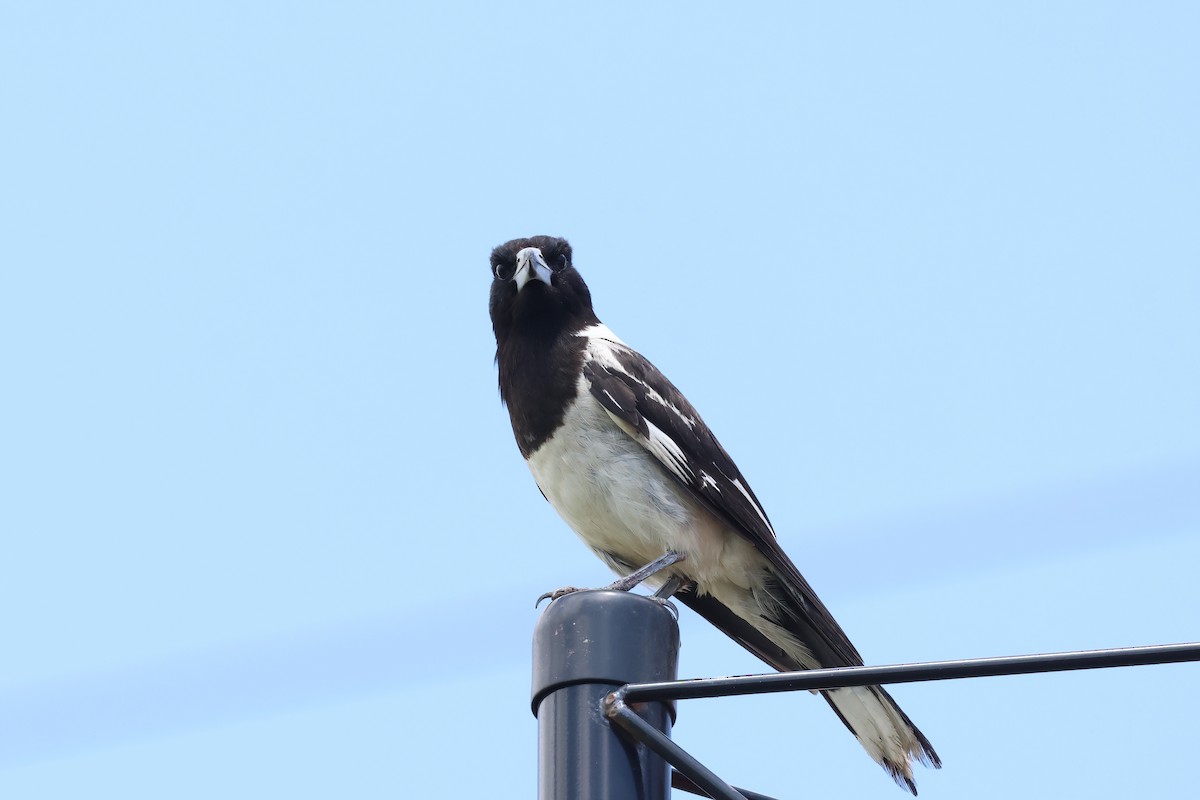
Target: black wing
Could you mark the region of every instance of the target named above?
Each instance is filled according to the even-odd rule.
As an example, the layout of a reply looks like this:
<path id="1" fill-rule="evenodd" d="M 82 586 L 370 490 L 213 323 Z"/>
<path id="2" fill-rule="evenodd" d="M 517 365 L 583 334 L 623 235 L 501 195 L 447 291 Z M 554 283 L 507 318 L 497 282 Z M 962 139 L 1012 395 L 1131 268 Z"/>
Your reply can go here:
<path id="1" fill-rule="evenodd" d="M 776 621 L 797 634 L 823 666 L 862 665 L 861 656 L 803 576 L 780 547 L 766 513 L 735 464 L 690 403 L 668 379 L 643 356 L 621 344 L 605 340 L 589 350 L 583 369 L 592 394 L 621 428 L 655 456 L 682 486 L 764 555 L 773 567 L 779 587 L 768 587 L 784 601 L 785 618 Z M 745 623 L 735 624 L 736 615 L 713 598 L 688 591 L 677 597 L 763 660 L 782 670 L 804 668 L 772 645 Z"/>

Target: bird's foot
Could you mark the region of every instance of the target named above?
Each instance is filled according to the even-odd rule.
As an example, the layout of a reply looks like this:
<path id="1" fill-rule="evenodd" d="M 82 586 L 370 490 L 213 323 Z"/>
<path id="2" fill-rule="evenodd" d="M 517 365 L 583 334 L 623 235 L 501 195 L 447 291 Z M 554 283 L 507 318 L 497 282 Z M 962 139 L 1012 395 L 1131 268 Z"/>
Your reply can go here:
<path id="1" fill-rule="evenodd" d="M 607 590 L 628 592 L 650 577 L 670 566 L 684 560 L 684 555 L 674 551 L 667 551 L 664 555 L 626 576 L 608 585 L 600 588 Z M 684 578 L 672 575 L 654 595 L 654 599 L 666 601 L 679 590 L 684 583 Z M 566 595 L 585 590 L 580 588 L 567 586 L 541 595 L 535 602 L 535 608 L 539 607 L 542 602 L 548 599 L 552 602 Z"/>
<path id="2" fill-rule="evenodd" d="M 662 606 L 670 613 L 671 613 L 675 620 L 679 621 L 679 613 L 678 608 L 674 602 L 668 598 L 659 597 L 655 595 L 651 595 L 647 598 Z"/>
<path id="3" fill-rule="evenodd" d="M 570 594 L 586 590 L 578 587 L 566 586 L 553 591 L 547 592 L 539 596 L 535 602 L 535 608 L 539 607 L 543 601 L 548 600 L 553 601 Z"/>
<path id="4" fill-rule="evenodd" d="M 676 593 L 687 590 L 692 587 L 681 577 L 676 575 L 671 577 L 649 598 L 663 606 L 678 620 L 679 616 L 678 610 L 671 599 Z"/>

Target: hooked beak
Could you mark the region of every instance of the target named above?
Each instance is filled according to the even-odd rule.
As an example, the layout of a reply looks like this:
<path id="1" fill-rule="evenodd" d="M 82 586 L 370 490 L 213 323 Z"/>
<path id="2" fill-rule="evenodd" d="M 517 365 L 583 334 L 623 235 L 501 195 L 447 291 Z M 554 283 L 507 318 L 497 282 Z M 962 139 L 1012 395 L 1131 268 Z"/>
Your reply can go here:
<path id="1" fill-rule="evenodd" d="M 551 270 L 546 263 L 540 250 L 535 247 L 528 247 L 519 251 L 517 255 L 517 268 L 513 278 L 516 283 L 518 292 L 533 278 L 541 281 L 548 286 L 551 285 Z"/>

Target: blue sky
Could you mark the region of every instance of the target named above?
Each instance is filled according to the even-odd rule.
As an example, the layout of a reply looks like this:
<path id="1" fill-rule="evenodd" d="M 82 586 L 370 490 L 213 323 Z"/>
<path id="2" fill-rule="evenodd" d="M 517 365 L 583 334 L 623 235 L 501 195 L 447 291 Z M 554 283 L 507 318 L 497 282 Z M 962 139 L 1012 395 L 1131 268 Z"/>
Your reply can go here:
<path id="1" fill-rule="evenodd" d="M 602 319 L 659 365 L 693 400 L 757 490 L 789 551 L 872 664 L 1198 640 L 1200 536 L 1200 114 L 1193 3 L 660 5 L 199 3 L 10 4 L 0 11 L 0 358 L 6 377 L 0 399 L 0 796 L 30 798 L 533 796 L 536 728 L 528 707 L 532 599 L 547 589 L 610 579 L 540 497 L 517 452 L 496 392 L 487 302 L 489 248 L 516 235 L 568 236 Z M 1181 796 L 1193 783 L 1196 665 L 896 687 L 896 696 L 944 756 L 944 770 L 917 774 L 923 797 Z M 779 797 L 901 797 L 818 699 L 802 695 L 685 702 L 675 738 L 731 781 Z M 682 676 L 759 672 L 756 660 L 685 612 Z"/>

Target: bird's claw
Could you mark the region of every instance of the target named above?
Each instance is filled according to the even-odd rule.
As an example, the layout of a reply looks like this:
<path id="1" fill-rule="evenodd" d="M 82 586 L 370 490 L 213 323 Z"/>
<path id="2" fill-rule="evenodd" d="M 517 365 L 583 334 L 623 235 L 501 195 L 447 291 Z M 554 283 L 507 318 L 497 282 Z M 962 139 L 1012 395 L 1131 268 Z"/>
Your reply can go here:
<path id="1" fill-rule="evenodd" d="M 556 590 L 545 593 L 539 596 L 535 602 L 535 609 L 539 607 L 542 602 L 548 599 L 552 602 L 566 595 L 581 591 L 578 587 L 562 587 Z"/>
<path id="2" fill-rule="evenodd" d="M 649 595 L 648 598 L 654 601 L 661 605 L 670 612 L 677 622 L 679 617 L 678 607 L 672 602 L 670 598 L 657 596 L 658 595 Z"/>

